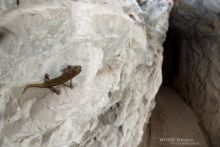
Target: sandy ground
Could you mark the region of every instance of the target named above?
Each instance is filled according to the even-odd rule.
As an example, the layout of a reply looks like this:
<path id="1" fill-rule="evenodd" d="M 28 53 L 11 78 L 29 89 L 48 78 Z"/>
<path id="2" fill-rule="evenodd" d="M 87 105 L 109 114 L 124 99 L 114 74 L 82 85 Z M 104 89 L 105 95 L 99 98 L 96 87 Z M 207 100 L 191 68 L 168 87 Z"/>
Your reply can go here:
<path id="1" fill-rule="evenodd" d="M 166 87 L 161 87 L 156 97 L 157 104 L 152 114 L 150 122 L 146 127 L 147 128 L 143 137 L 143 140 L 139 147 L 209 147 L 206 136 L 205 136 L 198 123 L 198 121 L 194 113 L 189 106 L 185 104 L 178 94 L 170 88 Z"/>

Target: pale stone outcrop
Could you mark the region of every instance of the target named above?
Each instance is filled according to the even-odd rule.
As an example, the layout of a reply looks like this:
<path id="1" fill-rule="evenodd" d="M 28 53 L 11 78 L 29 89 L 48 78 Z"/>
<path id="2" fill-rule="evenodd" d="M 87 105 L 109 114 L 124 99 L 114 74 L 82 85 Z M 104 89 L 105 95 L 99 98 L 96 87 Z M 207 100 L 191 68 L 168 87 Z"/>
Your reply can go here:
<path id="1" fill-rule="evenodd" d="M 220 0 L 195 0 L 191 1 L 187 0 L 176 0 L 175 6 L 173 12 L 171 16 L 171 28 L 176 31 L 177 35 L 179 39 L 180 53 L 180 60 L 179 75 L 176 77 L 175 84 L 179 92 L 195 110 L 200 118 L 201 122 L 204 126 L 206 131 L 209 135 L 212 143 L 214 147 L 220 147 L 220 48 Z"/>
<path id="2" fill-rule="evenodd" d="M 143 133 L 142 129 L 146 119 L 147 121 L 154 106 L 154 97 L 161 83 L 162 45 L 168 25 L 168 17 L 172 4 L 172 0 L 150 1 L 141 7 L 133 0 L 102 0 L 42 1 L 22 0 L 17 8 L 5 10 L 0 17 L 0 115 L 0 146 L 9 147 L 19 146 L 24 147 L 75 147 L 79 146 L 86 147 L 136 147 L 140 141 Z M 62 85 L 58 87 L 62 91 L 59 96 L 46 89 L 30 88 L 23 95 L 21 93 L 25 85 L 31 83 L 38 83 L 43 81 L 43 74 L 48 73 L 52 78 L 60 75 L 60 70 L 69 64 L 82 66 L 82 72 L 72 80 L 76 85 L 72 90 Z M 161 11 L 156 7 L 162 7 Z"/>
<path id="3" fill-rule="evenodd" d="M 2 10 L 2 12 L 3 12 L 7 10 L 12 9 L 17 7 L 17 1 L 15 0 L 0 0 L 0 15 Z"/>

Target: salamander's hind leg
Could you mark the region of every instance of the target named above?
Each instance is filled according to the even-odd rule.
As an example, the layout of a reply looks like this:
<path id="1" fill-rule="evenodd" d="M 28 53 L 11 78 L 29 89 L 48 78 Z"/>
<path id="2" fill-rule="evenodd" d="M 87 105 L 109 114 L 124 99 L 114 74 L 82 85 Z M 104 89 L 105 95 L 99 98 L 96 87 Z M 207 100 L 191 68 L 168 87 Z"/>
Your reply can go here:
<path id="1" fill-rule="evenodd" d="M 53 87 L 49 87 L 49 89 L 53 92 L 54 92 L 58 95 L 62 92 L 60 90 Z"/>
<path id="2" fill-rule="evenodd" d="M 44 76 L 44 81 L 46 81 L 44 82 L 49 81 L 49 74 L 47 72 Z"/>

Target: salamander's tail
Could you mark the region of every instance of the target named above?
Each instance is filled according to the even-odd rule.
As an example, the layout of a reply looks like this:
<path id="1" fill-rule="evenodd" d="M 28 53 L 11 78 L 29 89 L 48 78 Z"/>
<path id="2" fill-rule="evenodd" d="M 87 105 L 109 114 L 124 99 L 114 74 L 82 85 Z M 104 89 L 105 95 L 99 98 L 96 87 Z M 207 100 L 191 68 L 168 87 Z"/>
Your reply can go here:
<path id="1" fill-rule="evenodd" d="M 27 89 L 34 87 L 41 88 L 45 88 L 45 85 L 43 84 L 30 84 L 26 86 L 25 87 L 22 93 L 23 95 Z"/>

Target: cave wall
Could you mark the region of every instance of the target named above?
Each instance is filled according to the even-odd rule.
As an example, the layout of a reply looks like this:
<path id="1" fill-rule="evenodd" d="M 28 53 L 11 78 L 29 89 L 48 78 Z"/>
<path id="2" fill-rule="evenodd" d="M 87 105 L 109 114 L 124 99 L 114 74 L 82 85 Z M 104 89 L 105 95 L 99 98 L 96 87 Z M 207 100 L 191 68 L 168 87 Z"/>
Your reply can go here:
<path id="1" fill-rule="evenodd" d="M 171 15 L 170 26 L 171 28 L 176 30 L 178 35 L 180 56 L 179 65 L 179 74 L 174 82 L 174 86 L 182 97 L 193 107 L 195 111 L 198 115 L 201 123 L 204 127 L 206 131 L 209 135 L 211 141 L 214 147 L 220 147 L 220 1 L 200 0 L 189 1 L 185 0 L 181 1 L 176 0 L 175 5 L 173 11 Z"/>

